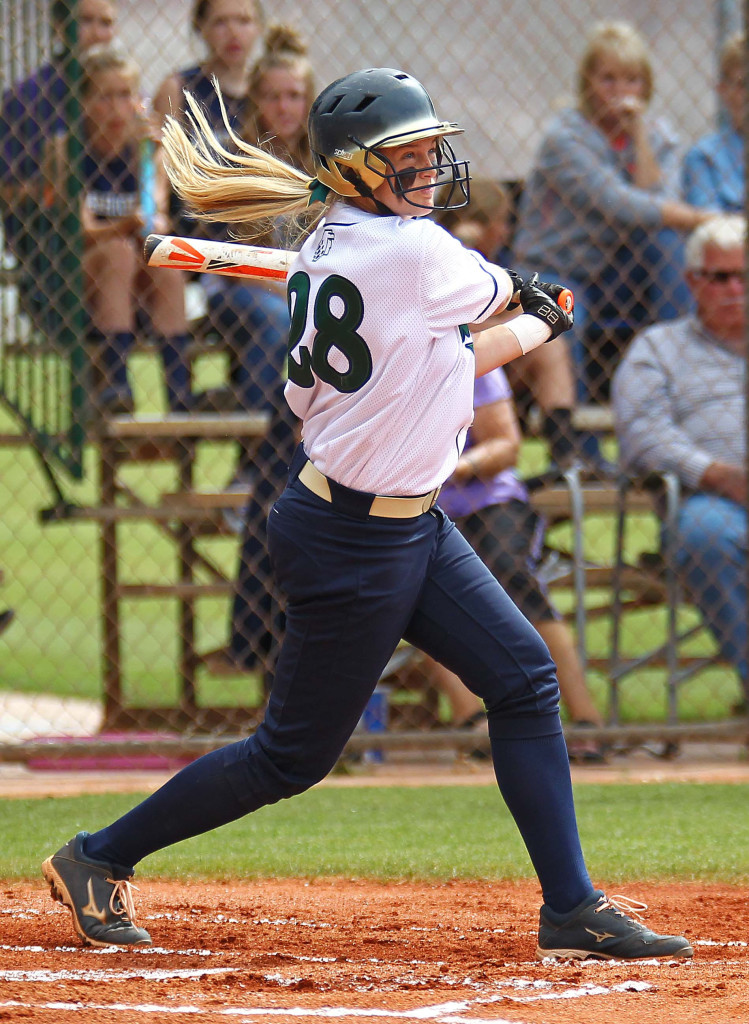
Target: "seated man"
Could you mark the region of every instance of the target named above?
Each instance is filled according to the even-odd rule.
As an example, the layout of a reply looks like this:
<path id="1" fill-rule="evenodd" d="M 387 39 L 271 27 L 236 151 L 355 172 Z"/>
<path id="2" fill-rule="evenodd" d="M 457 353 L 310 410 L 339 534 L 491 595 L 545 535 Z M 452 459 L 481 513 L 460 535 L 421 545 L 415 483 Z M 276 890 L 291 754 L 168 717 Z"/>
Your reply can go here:
<path id="1" fill-rule="evenodd" d="M 741 682 L 745 704 L 749 703 L 747 672 L 747 545 L 745 415 L 746 325 L 744 280 L 746 219 L 736 214 L 716 216 L 699 226 L 690 236 L 686 247 L 687 281 L 696 303 L 696 313 L 680 319 L 655 324 L 643 330 L 630 347 L 613 380 L 614 408 L 623 465 L 629 470 L 672 472 L 679 477 L 684 494 L 677 525 L 677 561 L 692 597 L 719 644 L 722 655 L 735 666 Z"/>

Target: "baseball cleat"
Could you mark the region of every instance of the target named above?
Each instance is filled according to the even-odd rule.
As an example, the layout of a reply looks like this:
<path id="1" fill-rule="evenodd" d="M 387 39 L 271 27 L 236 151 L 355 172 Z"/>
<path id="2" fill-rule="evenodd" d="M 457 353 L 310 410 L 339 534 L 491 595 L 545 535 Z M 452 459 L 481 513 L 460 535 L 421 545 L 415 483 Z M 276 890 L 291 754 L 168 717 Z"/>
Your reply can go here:
<path id="1" fill-rule="evenodd" d="M 147 931 L 136 926 L 130 878 L 115 879 L 113 866 L 87 858 L 81 847 L 89 833 L 82 831 L 42 864 L 42 872 L 50 887 L 52 897 L 70 909 L 76 931 L 84 943 L 99 947 L 112 945 L 131 946 L 151 945 L 151 938 Z"/>
<path id="2" fill-rule="evenodd" d="M 596 891 L 563 919 L 545 906 L 541 907 L 538 945 L 535 958 L 574 959 L 618 959 L 691 958 L 694 951 L 685 938 L 680 936 L 663 936 L 654 933 L 639 921 L 632 918 L 625 911 L 638 915 L 647 906 L 621 897 L 608 898 L 602 892 Z"/>

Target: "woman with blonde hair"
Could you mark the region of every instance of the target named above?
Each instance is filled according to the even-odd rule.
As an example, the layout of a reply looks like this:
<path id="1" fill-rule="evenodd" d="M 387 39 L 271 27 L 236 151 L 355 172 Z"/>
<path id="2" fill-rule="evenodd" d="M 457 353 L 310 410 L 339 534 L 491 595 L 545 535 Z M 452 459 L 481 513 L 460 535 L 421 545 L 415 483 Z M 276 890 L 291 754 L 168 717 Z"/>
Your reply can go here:
<path id="1" fill-rule="evenodd" d="M 314 71 L 307 55 L 307 45 L 297 31 L 286 25 L 271 25 L 265 34 L 263 52 L 252 68 L 248 92 L 253 104 L 253 115 L 245 126 L 244 137 L 268 150 L 280 159 L 300 169 L 313 173 L 313 164 L 307 128 L 309 111 L 316 94 Z"/>
<path id="2" fill-rule="evenodd" d="M 618 349 L 642 323 L 680 315 L 689 301 L 683 278 L 681 232 L 690 230 L 704 219 L 705 212 L 679 199 L 679 140 L 669 125 L 648 113 L 653 91 L 653 64 L 647 45 L 635 28 L 624 21 L 602 22 L 591 31 L 577 71 L 578 106 L 560 112 L 548 127 L 524 189 L 514 247 L 518 264 L 545 267 L 541 274 L 566 274 L 576 294 L 576 324 L 570 341 L 578 375 L 578 397 L 607 398 L 608 383 Z"/>
<path id="3" fill-rule="evenodd" d="M 580 846 L 565 744 L 559 717 L 557 679 L 547 647 L 436 502 L 440 486 L 457 466 L 472 417 L 474 379 L 570 329 L 572 318 L 559 303 L 564 288 L 521 279 L 467 249 L 427 217 L 438 203 L 458 206 L 468 200 L 467 163 L 457 158 L 448 140 L 462 129 L 439 118 L 422 83 L 396 68 L 368 68 L 333 82 L 316 98 L 309 117 L 315 179 L 238 140 L 236 157 L 219 144 L 196 106 L 193 140 L 173 121 L 165 137 L 174 186 L 201 214 L 251 226 L 265 217 L 292 214 L 321 199 L 326 214 L 298 252 L 287 284 L 291 316 L 286 397 L 304 426 L 285 490 L 269 511 L 268 536 L 275 577 L 286 596 L 287 626 L 263 723 L 253 735 L 199 758 L 126 815 L 92 835 L 81 832 L 45 861 L 42 869 L 54 892 L 70 909 L 80 936 L 97 944 L 144 945 L 151 937 L 134 924 L 128 878 L 145 855 L 313 787 L 335 766 L 401 636 L 457 673 L 486 702 L 496 779 L 528 849 L 543 890 L 537 957 L 690 957 L 693 949 L 682 936 L 657 936 L 592 887 Z M 485 325 L 500 321 L 473 338 L 467 324 Z M 435 196 L 440 182 L 447 182 L 445 198 Z"/>
<path id="4" fill-rule="evenodd" d="M 89 339 L 95 343 L 92 361 L 99 371 L 99 383 L 91 397 L 94 408 L 103 415 L 133 411 L 133 396 L 127 373 L 127 362 L 134 345 L 137 315 L 143 309 L 148 315 L 163 360 L 169 408 L 176 411 L 186 409 L 187 377 L 174 362 L 172 352 L 182 350 L 188 341 L 184 302 L 184 277 L 178 270 L 163 274 L 142 264 L 142 245 L 146 230 L 167 232 L 169 186 L 158 149 L 150 171 L 143 166 L 143 143 L 149 143 L 150 126 L 144 116 L 140 91 L 140 68 L 117 45 L 94 46 L 81 56 L 82 153 L 80 218 L 84 246 L 82 259 L 85 304 L 90 317 Z M 50 148 L 53 181 L 65 182 L 68 159 L 66 135 L 56 137 Z"/>

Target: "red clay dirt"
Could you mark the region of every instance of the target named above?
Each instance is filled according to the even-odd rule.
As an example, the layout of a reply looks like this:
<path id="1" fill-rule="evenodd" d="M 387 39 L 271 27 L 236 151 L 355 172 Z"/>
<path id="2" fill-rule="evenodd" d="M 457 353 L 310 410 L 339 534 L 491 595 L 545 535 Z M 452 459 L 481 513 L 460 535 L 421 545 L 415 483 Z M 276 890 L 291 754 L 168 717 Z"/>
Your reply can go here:
<path id="1" fill-rule="evenodd" d="M 747 943 L 747 889 L 700 884 L 628 884 L 625 893 L 650 904 L 646 922 L 657 930 L 685 933 L 695 946 L 694 960 L 677 962 L 539 963 L 534 959 L 539 895 L 536 883 L 379 884 L 350 879 L 270 880 L 225 883 L 165 883 L 139 879 L 138 920 L 150 930 L 155 946 L 138 952 L 83 949 L 73 935 L 68 911 L 51 901 L 43 884 L 0 883 L 0 1021 L 120 1024 L 245 1022 L 249 1024 L 279 1024 L 329 1018 L 339 1021 L 423 1021 L 444 1024 L 519 1022 L 533 1024 L 743 1024 L 749 1021 L 749 947 Z"/>

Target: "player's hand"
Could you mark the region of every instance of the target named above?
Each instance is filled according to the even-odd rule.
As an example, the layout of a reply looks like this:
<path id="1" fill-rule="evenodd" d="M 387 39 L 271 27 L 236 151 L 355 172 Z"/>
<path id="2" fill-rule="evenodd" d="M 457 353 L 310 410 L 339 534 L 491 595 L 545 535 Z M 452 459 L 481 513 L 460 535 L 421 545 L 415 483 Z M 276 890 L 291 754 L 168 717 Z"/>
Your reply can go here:
<path id="1" fill-rule="evenodd" d="M 523 280 L 516 272 L 508 268 L 503 268 L 510 278 L 513 286 L 513 293 L 511 298 L 506 307 L 506 311 L 511 311 L 519 307 L 521 303 L 520 303 L 519 299 L 515 299 L 515 295 L 519 293 L 523 285 Z"/>
<path id="2" fill-rule="evenodd" d="M 556 283 L 541 281 L 536 281 L 536 287 L 545 292 L 556 301 L 558 301 L 559 297 L 564 290 L 565 292 L 565 287 Z"/>
<path id="3" fill-rule="evenodd" d="M 550 340 L 557 337 L 562 333 L 572 328 L 574 320 L 572 311 L 567 312 L 559 305 L 557 301 L 562 292 L 567 290 L 557 285 L 542 284 L 538 280 L 538 275 L 534 274 L 532 278 L 523 284 L 520 290 L 520 301 L 524 312 L 534 316 L 543 321 L 551 330 Z M 552 294 L 552 290 L 556 290 L 556 294 Z"/>

